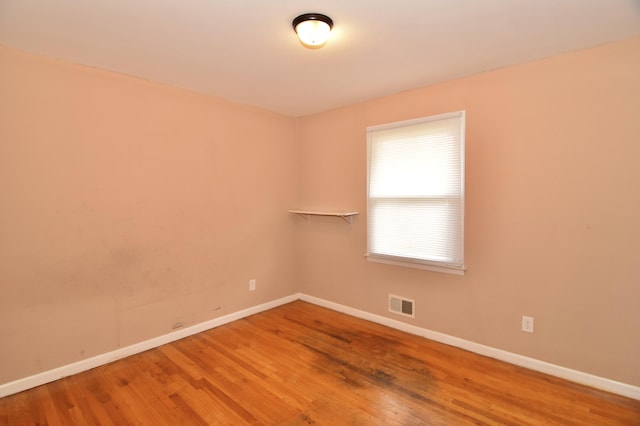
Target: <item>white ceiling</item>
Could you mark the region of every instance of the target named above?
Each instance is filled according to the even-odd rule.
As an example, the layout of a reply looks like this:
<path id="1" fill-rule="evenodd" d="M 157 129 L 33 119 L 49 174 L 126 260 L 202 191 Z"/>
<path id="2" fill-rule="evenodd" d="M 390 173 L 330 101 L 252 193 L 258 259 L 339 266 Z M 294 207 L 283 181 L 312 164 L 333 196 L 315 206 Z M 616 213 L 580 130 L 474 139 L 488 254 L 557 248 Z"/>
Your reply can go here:
<path id="1" fill-rule="evenodd" d="M 161 82 L 292 116 L 305 115 L 504 66 L 640 35 L 640 0 L 326 0 L 321 2 L 302 0 L 0 0 L 0 44 L 32 52 Z M 291 26 L 293 17 L 306 12 L 319 12 L 331 16 L 335 23 L 330 41 L 320 50 L 308 50 L 299 43 Z"/>

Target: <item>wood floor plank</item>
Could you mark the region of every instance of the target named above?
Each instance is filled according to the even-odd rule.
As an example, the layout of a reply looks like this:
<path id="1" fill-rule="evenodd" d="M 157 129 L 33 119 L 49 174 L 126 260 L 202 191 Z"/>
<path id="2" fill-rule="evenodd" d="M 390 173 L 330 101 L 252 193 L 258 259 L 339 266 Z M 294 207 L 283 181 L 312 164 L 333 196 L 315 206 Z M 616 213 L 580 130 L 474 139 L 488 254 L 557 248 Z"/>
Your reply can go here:
<path id="1" fill-rule="evenodd" d="M 640 425 L 640 402 L 583 386 L 434 342 L 303 302 L 297 301 L 68 378 L 0 399 L 0 425 L 174 425 L 178 424 L 201 425 L 509 425 Z"/>

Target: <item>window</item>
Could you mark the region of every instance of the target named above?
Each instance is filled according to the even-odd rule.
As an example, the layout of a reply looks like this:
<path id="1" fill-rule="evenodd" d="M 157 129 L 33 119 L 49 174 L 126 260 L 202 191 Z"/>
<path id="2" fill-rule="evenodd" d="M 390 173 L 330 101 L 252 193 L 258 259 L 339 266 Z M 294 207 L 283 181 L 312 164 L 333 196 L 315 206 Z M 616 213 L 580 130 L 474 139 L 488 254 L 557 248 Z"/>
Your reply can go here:
<path id="1" fill-rule="evenodd" d="M 368 260 L 459 274 L 463 274 L 464 268 L 464 150 L 465 112 L 461 111 L 453 113 L 371 127 L 367 129 L 368 148 L 367 191 Z"/>

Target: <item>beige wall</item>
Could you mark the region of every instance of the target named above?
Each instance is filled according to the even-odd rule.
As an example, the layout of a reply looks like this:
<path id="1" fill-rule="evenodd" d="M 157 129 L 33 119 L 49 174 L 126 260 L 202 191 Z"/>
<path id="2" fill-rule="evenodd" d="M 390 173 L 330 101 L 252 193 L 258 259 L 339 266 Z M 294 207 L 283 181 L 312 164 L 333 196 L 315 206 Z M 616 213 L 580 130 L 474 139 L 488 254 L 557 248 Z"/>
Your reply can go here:
<path id="1" fill-rule="evenodd" d="M 0 384 L 168 333 L 177 320 L 186 326 L 294 293 L 294 221 L 286 212 L 296 201 L 297 154 L 294 119 L 123 76 L 0 48 Z M 257 279 L 257 291 L 248 292 L 248 279 Z"/>
<path id="2" fill-rule="evenodd" d="M 640 386 L 640 188 L 640 38 L 410 91 L 299 119 L 301 207 L 362 211 L 352 226 L 336 218 L 314 218 L 310 223 L 298 222 L 302 292 L 370 312 L 395 318 L 386 311 L 387 295 L 391 293 L 416 299 L 416 318 L 407 322 L 443 333 L 633 385 Z M 466 275 L 462 277 L 367 262 L 364 256 L 366 249 L 366 126 L 465 109 L 467 114 L 466 149 Z M 535 334 L 520 332 L 521 315 L 535 316 Z"/>
<path id="3" fill-rule="evenodd" d="M 300 291 L 398 320 L 386 312 L 387 293 L 416 298 L 417 315 L 411 324 L 640 387 L 640 308 L 640 271 L 636 262 L 640 254 L 640 170 L 635 164 L 640 153 L 640 38 L 411 91 L 296 120 L 128 77 L 0 48 L 0 384 L 170 332 L 175 321 L 193 324 Z M 366 262 L 365 126 L 458 110 L 467 110 L 466 276 L 455 276 Z M 292 207 L 360 210 L 352 226 L 338 218 L 314 217 L 310 223 L 285 213 Z M 532 335 L 519 331 L 521 315 L 535 316 L 536 332 Z M 257 278 L 257 292 L 247 291 L 250 278 Z"/>

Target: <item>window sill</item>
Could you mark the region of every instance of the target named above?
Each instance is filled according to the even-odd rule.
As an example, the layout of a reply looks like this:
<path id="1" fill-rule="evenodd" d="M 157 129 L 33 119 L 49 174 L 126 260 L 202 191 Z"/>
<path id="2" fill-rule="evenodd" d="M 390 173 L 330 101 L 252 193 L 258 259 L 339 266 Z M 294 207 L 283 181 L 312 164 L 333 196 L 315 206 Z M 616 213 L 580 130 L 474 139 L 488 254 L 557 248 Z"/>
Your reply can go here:
<path id="1" fill-rule="evenodd" d="M 368 261 L 372 262 L 388 264 L 396 266 L 412 268 L 444 273 L 461 276 L 465 275 L 466 268 L 461 268 L 445 266 L 440 266 L 422 263 L 385 258 L 369 254 L 364 255 Z"/>

